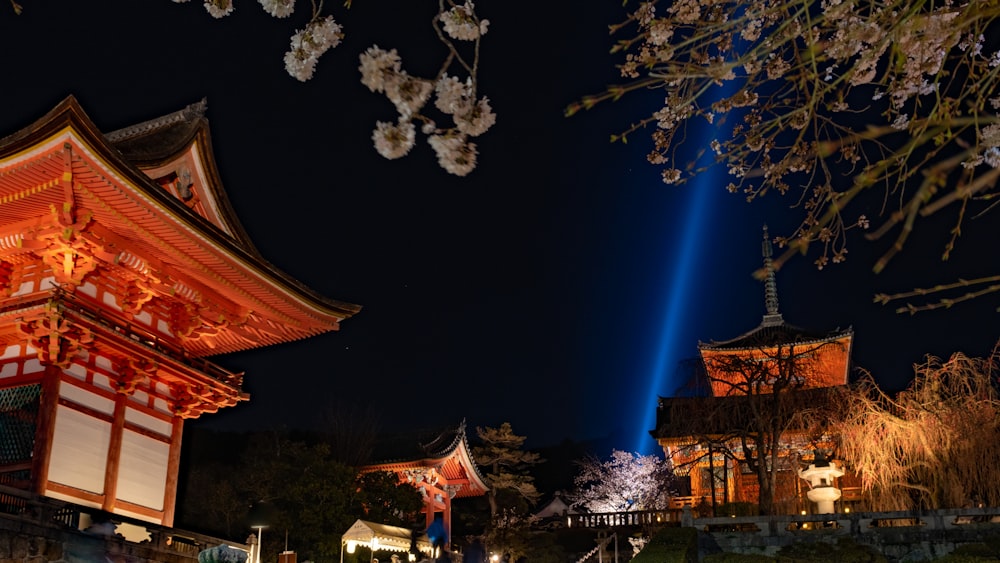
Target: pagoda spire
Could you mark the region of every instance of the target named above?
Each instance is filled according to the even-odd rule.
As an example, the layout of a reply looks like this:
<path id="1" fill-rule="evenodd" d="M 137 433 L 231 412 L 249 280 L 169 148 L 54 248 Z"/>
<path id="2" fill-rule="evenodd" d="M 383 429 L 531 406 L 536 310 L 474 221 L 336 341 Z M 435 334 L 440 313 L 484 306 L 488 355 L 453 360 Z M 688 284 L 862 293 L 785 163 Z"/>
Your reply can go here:
<path id="1" fill-rule="evenodd" d="M 766 313 L 764 316 L 762 326 L 771 326 L 781 324 L 783 320 L 778 308 L 778 300 L 775 274 L 772 257 L 772 247 L 766 223 L 763 227 L 763 241 L 762 245 L 765 273 L 765 297 Z"/>

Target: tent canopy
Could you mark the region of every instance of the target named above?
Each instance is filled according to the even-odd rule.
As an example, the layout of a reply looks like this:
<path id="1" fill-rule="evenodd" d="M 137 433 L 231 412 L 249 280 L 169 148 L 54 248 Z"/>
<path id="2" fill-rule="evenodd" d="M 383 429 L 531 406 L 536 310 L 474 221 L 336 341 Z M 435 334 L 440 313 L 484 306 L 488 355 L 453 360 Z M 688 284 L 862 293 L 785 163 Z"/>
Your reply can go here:
<path id="1" fill-rule="evenodd" d="M 348 545 L 348 551 L 352 552 L 351 545 L 362 545 L 374 550 L 385 550 L 403 552 L 408 552 L 411 546 L 412 532 L 407 528 L 371 522 L 359 519 L 342 535 L 342 542 Z M 416 544 L 418 549 L 423 552 L 431 552 L 432 546 L 426 533 L 421 533 L 417 538 Z"/>

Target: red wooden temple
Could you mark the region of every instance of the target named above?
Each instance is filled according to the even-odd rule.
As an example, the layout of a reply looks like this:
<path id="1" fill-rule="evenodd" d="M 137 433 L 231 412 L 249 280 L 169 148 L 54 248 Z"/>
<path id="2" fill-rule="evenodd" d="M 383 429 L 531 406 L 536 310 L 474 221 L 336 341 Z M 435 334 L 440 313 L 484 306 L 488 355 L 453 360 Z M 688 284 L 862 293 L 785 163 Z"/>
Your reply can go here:
<path id="1" fill-rule="evenodd" d="M 362 468 L 362 472 L 385 471 L 396 473 L 401 481 L 415 486 L 423 497 L 426 522 L 428 528 L 438 514 L 442 516 L 446 534 L 450 543 L 452 516 L 452 499 L 484 495 L 489 489 L 472 456 L 466 433 L 466 427 L 464 419 L 457 427 L 430 431 L 419 431 L 414 434 L 404 434 L 382 439 L 372 457 L 377 460 Z"/>
<path id="2" fill-rule="evenodd" d="M 334 330 L 361 307 L 322 297 L 268 263 L 253 246 L 230 207 L 214 160 L 204 103 L 117 131 L 102 133 L 71 96 L 32 124 L 0 140 L 0 483 L 118 514 L 168 526 L 173 523 L 183 422 L 250 399 L 241 389 L 243 376 L 211 363 L 207 357 L 298 340 Z"/>
<path id="3" fill-rule="evenodd" d="M 765 314 L 759 326 L 735 338 L 724 341 L 699 342 L 700 365 L 704 369 L 707 395 L 716 407 L 727 410 L 738 409 L 745 405 L 748 393 L 763 395 L 771 393 L 771 382 L 754 380 L 754 376 L 734 367 L 758 364 L 773 364 L 770 369 L 760 369 L 758 373 L 762 378 L 773 377 L 784 369 L 779 364 L 789 365 L 787 359 L 792 357 L 800 366 L 800 372 L 793 376 L 798 393 L 822 401 L 826 390 L 848 384 L 853 330 L 812 331 L 787 323 L 779 312 L 775 275 L 771 259 L 771 245 L 765 226 L 763 248 L 765 272 Z M 678 502 L 684 506 L 710 502 L 714 506 L 734 502 L 757 503 L 759 499 L 756 475 L 737 459 L 725 454 L 742 450 L 730 429 L 713 429 L 711 421 L 703 420 L 704 432 L 697 438 L 677 429 L 687 424 L 674 424 L 672 417 L 706 416 L 706 412 L 690 413 L 691 405 L 706 405 L 695 393 L 694 397 L 660 397 L 657 413 L 657 427 L 650 432 L 674 467 L 686 490 Z M 782 436 L 781 457 L 789 466 L 778 468 L 776 499 L 785 508 L 799 510 L 812 504 L 804 500 L 804 487 L 809 487 L 794 470 L 793 461 L 806 462 L 814 456 L 806 435 L 793 429 Z M 845 485 L 856 476 L 849 474 L 844 480 Z M 845 500 L 855 500 L 845 492 Z"/>

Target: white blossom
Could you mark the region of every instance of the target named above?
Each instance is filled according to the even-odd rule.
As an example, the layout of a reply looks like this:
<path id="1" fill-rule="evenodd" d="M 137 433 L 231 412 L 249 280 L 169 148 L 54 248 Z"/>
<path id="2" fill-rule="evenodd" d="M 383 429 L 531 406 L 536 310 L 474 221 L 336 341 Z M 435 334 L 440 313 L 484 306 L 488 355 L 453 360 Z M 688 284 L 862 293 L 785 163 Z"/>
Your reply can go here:
<path id="1" fill-rule="evenodd" d="M 360 64 L 359 69 L 362 76 L 361 82 L 373 92 L 381 93 L 385 91 L 386 75 L 395 75 L 401 71 L 401 60 L 395 49 L 386 51 L 374 45 L 359 56 Z"/>
<path id="2" fill-rule="evenodd" d="M 300 81 L 305 82 L 312 78 L 318 58 L 309 54 L 305 49 L 295 49 L 285 53 L 284 59 L 285 67 L 288 74 Z"/>
<path id="3" fill-rule="evenodd" d="M 993 168 L 1000 168 L 1000 150 L 996 147 L 991 147 L 983 152 L 983 158 L 986 163 Z"/>
<path id="4" fill-rule="evenodd" d="M 994 123 L 980 129 L 979 134 L 980 142 L 987 147 L 996 147 L 1000 146 L 1000 123 Z"/>
<path id="5" fill-rule="evenodd" d="M 574 478 L 575 490 L 569 495 L 574 507 L 581 507 L 591 512 L 615 512 L 666 509 L 669 505 L 673 478 L 670 461 L 651 455 L 646 456 L 614 449 L 610 459 L 605 462 L 591 455 L 579 463 L 580 471 Z"/>
<path id="6" fill-rule="evenodd" d="M 420 111 L 429 98 L 433 88 L 430 81 L 409 75 L 404 70 L 388 77 L 385 82 L 385 94 L 395 106 L 400 115 L 407 118 Z"/>
<path id="7" fill-rule="evenodd" d="M 456 77 L 452 77 L 444 74 L 435 85 L 435 107 L 442 112 L 450 115 L 466 111 L 469 105 L 469 99 L 472 94 L 472 85 L 471 78 L 467 80 L 464 84 Z"/>
<path id="8" fill-rule="evenodd" d="M 221 18 L 226 16 L 233 12 L 234 9 L 233 0 L 204 0 L 204 7 L 213 18 Z"/>
<path id="9" fill-rule="evenodd" d="M 668 10 L 680 24 L 692 24 L 698 22 L 701 18 L 701 6 L 699 0 L 680 0 L 672 2 Z"/>
<path id="10" fill-rule="evenodd" d="M 647 39 L 651 45 L 661 47 L 668 46 L 674 34 L 674 28 L 667 19 L 657 19 L 650 24 Z"/>
<path id="11" fill-rule="evenodd" d="M 285 18 L 291 15 L 294 10 L 295 0 L 259 0 L 260 4 L 267 13 L 276 18 Z"/>
<path id="12" fill-rule="evenodd" d="M 331 15 L 327 17 L 311 21 L 303 30 L 297 32 L 292 38 L 292 47 L 299 46 L 314 53 L 317 57 L 329 49 L 338 46 L 343 37 L 342 27 L 337 23 Z"/>
<path id="13" fill-rule="evenodd" d="M 439 14 L 438 18 L 441 22 L 446 33 L 454 39 L 470 41 L 476 40 L 487 32 L 489 22 L 485 19 L 477 23 L 472 0 L 467 0 L 465 4 L 455 6 L 450 9 Z"/>
<path id="14" fill-rule="evenodd" d="M 432 135 L 428 137 L 428 142 L 435 151 L 440 166 L 450 173 L 459 176 L 465 176 L 475 168 L 477 154 L 476 145 L 466 140 L 464 136 L 446 135 Z"/>
<path id="15" fill-rule="evenodd" d="M 372 137 L 376 151 L 386 159 L 396 159 L 406 155 L 411 150 L 415 143 L 415 128 L 413 123 L 409 121 L 402 122 L 398 124 L 376 121 L 376 128 L 373 132 Z"/>
<path id="16" fill-rule="evenodd" d="M 478 136 L 485 132 L 495 124 L 496 116 L 493 112 L 489 102 L 488 98 L 484 97 L 470 106 L 468 111 L 454 115 L 456 126 L 460 131 L 472 137 Z"/>
<path id="17" fill-rule="evenodd" d="M 675 168 L 671 168 L 667 169 L 664 169 L 661 173 L 663 183 L 668 184 L 673 184 L 680 180 L 681 176 L 681 171 Z"/>
<path id="18" fill-rule="evenodd" d="M 332 16 L 310 21 L 305 28 L 296 32 L 290 40 L 290 50 L 286 53 L 284 60 L 287 72 L 292 76 L 301 81 L 309 80 L 312 76 L 319 57 L 329 49 L 338 46 L 343 36 L 341 26 L 335 22 Z"/>

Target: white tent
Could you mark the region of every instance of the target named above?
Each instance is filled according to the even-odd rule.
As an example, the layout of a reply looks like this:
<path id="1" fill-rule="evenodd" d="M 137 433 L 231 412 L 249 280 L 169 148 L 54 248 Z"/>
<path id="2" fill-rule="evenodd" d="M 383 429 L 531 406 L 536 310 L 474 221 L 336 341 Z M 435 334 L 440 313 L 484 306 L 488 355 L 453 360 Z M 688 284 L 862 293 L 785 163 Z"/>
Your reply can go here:
<path id="1" fill-rule="evenodd" d="M 371 522 L 359 519 L 342 535 L 342 545 L 346 547 L 347 553 L 353 553 L 355 548 L 360 545 L 373 550 L 386 550 L 400 552 L 408 552 L 411 546 L 412 538 L 412 531 L 406 528 Z M 421 552 L 428 553 L 432 552 L 432 546 L 428 537 L 424 532 L 416 538 L 416 546 Z"/>

